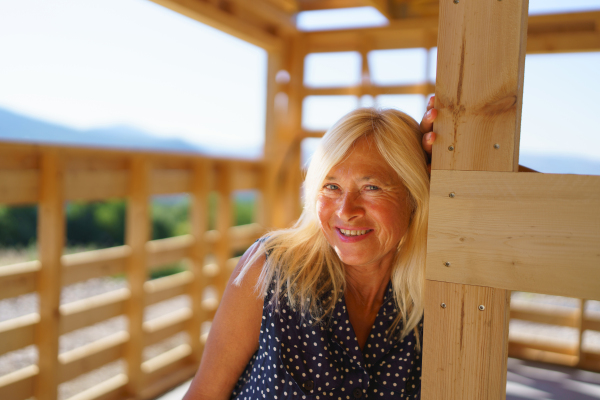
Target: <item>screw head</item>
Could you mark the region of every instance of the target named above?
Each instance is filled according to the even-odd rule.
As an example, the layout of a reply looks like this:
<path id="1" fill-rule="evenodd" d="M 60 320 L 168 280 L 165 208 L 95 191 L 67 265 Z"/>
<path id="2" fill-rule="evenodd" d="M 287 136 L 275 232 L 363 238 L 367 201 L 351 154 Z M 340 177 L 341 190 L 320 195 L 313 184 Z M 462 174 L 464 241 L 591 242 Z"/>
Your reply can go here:
<path id="1" fill-rule="evenodd" d="M 459 3 L 459 0 L 454 0 L 454 3 L 457 4 Z"/>
<path id="2" fill-rule="evenodd" d="M 444 266 L 449 267 L 451 266 L 451 263 L 449 261 L 445 261 L 447 262 L 444 262 Z"/>
<path id="3" fill-rule="evenodd" d="M 452 145 L 451 144 L 448 148 L 449 151 L 453 151 L 454 150 L 454 146 Z"/>
<path id="4" fill-rule="evenodd" d="M 445 303 L 441 303 L 440 307 L 441 305 L 441 308 L 446 308 L 446 304 Z"/>
<path id="5" fill-rule="evenodd" d="M 450 199 L 451 198 L 455 198 L 455 194 L 456 193 L 452 192 L 450 193 L 449 194 Z"/>
<path id="6" fill-rule="evenodd" d="M 493 145 L 494 149 L 499 149 L 500 147 L 501 146 L 497 143 Z"/>
<path id="7" fill-rule="evenodd" d="M 484 311 L 485 310 L 485 306 L 483 305 L 479 305 L 478 308 L 480 311 Z"/>

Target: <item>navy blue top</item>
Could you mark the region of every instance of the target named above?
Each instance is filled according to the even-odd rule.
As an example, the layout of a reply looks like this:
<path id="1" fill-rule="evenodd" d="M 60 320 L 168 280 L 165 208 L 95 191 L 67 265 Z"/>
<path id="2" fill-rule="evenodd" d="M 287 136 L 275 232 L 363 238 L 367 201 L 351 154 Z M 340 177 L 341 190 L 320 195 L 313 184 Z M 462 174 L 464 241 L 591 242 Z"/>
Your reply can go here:
<path id="1" fill-rule="evenodd" d="M 415 336 L 413 331 L 399 342 L 400 325 L 395 332 L 396 340 L 389 340 L 386 331 L 391 325 L 398 312 L 394 304 L 391 282 L 365 346 L 361 351 L 347 312 L 344 297 L 340 298 L 328 323 L 315 324 L 310 318 L 304 318 L 288 305 L 287 295 L 279 302 L 277 310 L 271 301 L 274 291 L 272 286 L 265 297 L 258 350 L 252 357 L 234 389 L 231 399 L 353 399 L 361 398 L 396 399 L 420 399 L 421 355 L 415 348 Z M 423 332 L 421 323 L 418 331 Z"/>

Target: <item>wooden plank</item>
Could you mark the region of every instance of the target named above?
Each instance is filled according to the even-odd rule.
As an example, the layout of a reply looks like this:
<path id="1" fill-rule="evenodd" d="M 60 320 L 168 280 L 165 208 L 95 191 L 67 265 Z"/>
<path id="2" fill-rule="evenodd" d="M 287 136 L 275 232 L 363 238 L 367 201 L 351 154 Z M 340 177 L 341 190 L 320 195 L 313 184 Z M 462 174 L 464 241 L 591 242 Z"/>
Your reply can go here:
<path id="1" fill-rule="evenodd" d="M 122 357 L 125 344 L 129 342 L 130 337 L 127 332 L 122 331 L 113 334 L 101 339 L 67 352 L 60 354 L 58 358 L 60 363 L 59 372 L 59 382 L 62 383 L 75 378 L 78 376 L 91 371 L 109 363 L 117 360 Z"/>
<path id="2" fill-rule="evenodd" d="M 95 201 L 118 197 L 126 197 L 129 177 L 127 171 L 119 170 L 67 170 L 65 176 L 65 200 L 76 200 Z"/>
<path id="3" fill-rule="evenodd" d="M 36 283 L 39 297 L 39 307 L 40 321 L 35 332 L 35 343 L 38 349 L 38 364 L 40 372 L 35 382 L 34 395 L 38 400 L 56 400 L 57 396 L 58 376 L 59 317 L 59 312 L 62 268 L 61 259 L 65 238 L 64 193 L 64 171 L 58 154 L 53 151 L 45 151 L 41 157 L 40 180 L 40 199 L 38 211 L 38 249 L 41 266 Z"/>
<path id="4" fill-rule="evenodd" d="M 143 343 L 141 339 L 143 335 L 143 319 L 145 299 L 144 283 L 147 279 L 147 262 L 146 243 L 150 237 L 149 195 L 150 177 L 150 162 L 143 156 L 137 155 L 132 158 L 130 174 L 131 178 L 127 208 L 126 233 L 126 244 L 130 247 L 131 251 L 127 266 L 127 275 L 131 296 L 126 306 L 126 313 L 129 321 L 128 328 L 130 337 L 135 339 L 127 342 L 124 353 L 127 364 L 128 382 L 125 389 L 127 395 L 131 397 L 137 397 L 142 390 L 143 382 L 143 375 L 141 370 Z"/>
<path id="5" fill-rule="evenodd" d="M 119 374 L 90 388 L 79 393 L 67 399 L 68 400 L 122 400 L 123 389 L 128 381 L 126 374 Z"/>
<path id="6" fill-rule="evenodd" d="M 510 309 L 510 318 L 539 323 L 571 327 L 579 327 L 579 314 L 578 310 L 566 307 L 543 304 L 525 304 L 521 303 L 517 304 L 513 302 Z"/>
<path id="7" fill-rule="evenodd" d="M 600 331 L 600 318 L 596 318 L 584 317 L 583 321 L 582 322 L 582 330 L 587 330 Z"/>
<path id="8" fill-rule="evenodd" d="M 251 190 L 256 189 L 258 185 L 260 169 L 236 168 L 232 174 L 232 183 L 231 181 L 232 190 Z"/>
<path id="9" fill-rule="evenodd" d="M 508 298 L 506 291 L 482 287 L 450 284 L 428 280 L 426 284 L 426 293 L 424 343 L 422 389 L 421 395 L 423 399 L 479 399 L 504 398 L 506 387 L 506 373 L 501 373 L 503 367 L 506 372 L 506 350 L 504 344 L 508 331 Z M 484 311 L 479 310 L 480 305 L 485 307 Z"/>
<path id="10" fill-rule="evenodd" d="M 203 350 L 200 340 L 201 328 L 202 323 L 207 319 L 207 314 L 202 306 L 202 297 L 206 286 L 210 279 L 203 274 L 207 245 L 204 236 L 208 227 L 208 197 L 210 180 L 209 175 L 213 172 L 210 163 L 205 160 L 198 160 L 193 167 L 193 179 L 190 208 L 190 219 L 191 233 L 195 239 L 190 250 L 190 272 L 193 278 L 189 286 L 189 295 L 193 316 L 188 322 L 187 327 L 190 338 L 191 359 L 194 364 L 199 365 Z"/>
<path id="11" fill-rule="evenodd" d="M 140 400 L 151 400 L 188 380 L 193 377 L 197 370 L 197 365 L 184 361 L 179 361 L 177 366 L 179 367 L 172 373 L 152 382 L 150 382 L 145 387 L 140 396 Z"/>
<path id="12" fill-rule="evenodd" d="M 38 374 L 39 374 L 39 369 L 37 365 L 32 365 L 0 377 L 0 398 L 14 400 L 23 400 L 31 398 L 34 392 L 34 384 Z"/>
<path id="13" fill-rule="evenodd" d="M 527 50 L 528 53 L 549 53 L 572 52 L 595 51 L 600 50 L 600 12 L 596 11 L 591 12 L 571 13 L 531 16 L 529 20 Z"/>
<path id="14" fill-rule="evenodd" d="M 440 25 L 438 35 L 438 71 L 436 83 L 436 106 L 438 113 L 434 129 L 439 135 L 433 150 L 432 169 L 510 171 L 517 171 L 527 19 L 528 0 L 517 0 L 509 2 L 440 2 Z M 427 267 L 422 392 L 422 400 L 439 399 L 505 399 L 510 291 L 502 289 L 438 282 L 439 276 Z M 431 245 L 432 227 L 428 231 L 428 250 Z M 436 216 L 430 215 L 430 224 L 437 223 Z M 478 309 L 479 305 L 485 306 L 482 312 Z M 489 268 L 484 273 L 493 273 Z"/>
<path id="15" fill-rule="evenodd" d="M 527 174 L 457 171 L 432 171 L 427 269 L 427 278 L 443 281 L 590 299 L 600 299 L 600 271 L 597 267 L 600 259 L 600 177 L 595 176 L 546 174 Z M 444 265 L 450 261 L 450 268 Z"/>
<path id="16" fill-rule="evenodd" d="M 0 322 L 0 355 L 28 346 L 34 343 L 35 337 L 35 326 L 39 323 L 40 317 L 38 313 L 32 313 L 20 317 Z"/>
<path id="17" fill-rule="evenodd" d="M 189 257 L 190 250 L 194 243 L 194 237 L 191 235 L 183 235 L 164 239 L 150 241 L 146 243 L 147 261 L 147 268 L 152 269 L 177 262 Z"/>
<path id="18" fill-rule="evenodd" d="M 298 0 L 299 11 L 304 11 L 325 10 L 341 8 L 364 7 L 368 5 L 367 0 Z"/>
<path id="19" fill-rule="evenodd" d="M 39 196 L 39 170 L 29 170 L 25 169 L 23 170 L 0 170 L 0 204 L 9 205 L 30 204 L 37 203 Z"/>
<path id="20" fill-rule="evenodd" d="M 231 256 L 230 235 L 230 228 L 233 224 L 232 178 L 233 172 L 231 166 L 220 164 L 216 180 L 217 184 L 217 190 L 219 198 L 216 219 L 216 226 L 217 230 L 220 234 L 220 238 L 215 245 L 215 256 L 221 272 L 214 278 L 216 287 L 218 291 L 218 295 L 219 300 L 224 290 L 229 277 L 224 273 L 226 262 Z"/>
<path id="21" fill-rule="evenodd" d="M 144 341 L 144 346 L 148 346 L 157 343 L 174 335 L 186 329 L 193 318 L 192 308 L 182 308 L 157 318 L 145 322 L 143 326 L 145 332 Z M 198 334 L 198 342 L 200 336 Z"/>
<path id="22" fill-rule="evenodd" d="M 578 359 L 577 355 L 571 355 L 559 353 L 551 351 L 546 351 L 529 347 L 529 343 L 523 344 L 521 343 L 511 342 L 509 348 L 509 355 L 510 357 L 528 360 L 569 366 L 573 367 L 577 365 Z"/>
<path id="23" fill-rule="evenodd" d="M 64 286 L 93 278 L 115 275 L 124 273 L 128 259 L 131 253 L 130 246 L 117 246 L 117 247 L 95 250 L 72 254 L 62 256 L 63 271 L 62 284 Z"/>
<path id="24" fill-rule="evenodd" d="M 192 272 L 188 271 L 184 271 L 179 273 L 145 282 L 143 286 L 145 293 L 145 304 L 146 306 L 157 303 L 188 292 L 190 283 L 194 280 L 194 276 Z"/>
<path id="25" fill-rule="evenodd" d="M 17 296 L 35 291 L 37 274 L 41 267 L 41 263 L 38 261 L 32 261 L 28 262 L 20 263 L 0 267 L 0 300 Z"/>
<path id="26" fill-rule="evenodd" d="M 208 25 L 221 31 L 260 47 L 268 51 L 280 48 L 283 44 L 280 38 L 244 20 L 208 3 L 190 0 L 152 0 L 153 2 L 163 6 L 195 20 Z"/>
<path id="27" fill-rule="evenodd" d="M 95 324 L 125 313 L 125 303 L 130 297 L 130 291 L 126 288 L 116 290 L 59 306 L 60 308 L 61 318 L 60 329 L 60 333 L 63 334 Z"/>
<path id="28" fill-rule="evenodd" d="M 165 194 L 173 194 L 186 193 L 190 191 L 191 183 L 191 173 L 189 170 L 167 169 L 160 169 L 151 171 L 150 190 L 150 194 L 154 195 Z"/>
<path id="29" fill-rule="evenodd" d="M 145 374 L 145 378 L 146 382 L 154 382 L 182 368 L 189 364 L 189 357 L 191 354 L 191 347 L 187 344 L 182 344 L 147 361 L 142 364 L 142 369 Z"/>

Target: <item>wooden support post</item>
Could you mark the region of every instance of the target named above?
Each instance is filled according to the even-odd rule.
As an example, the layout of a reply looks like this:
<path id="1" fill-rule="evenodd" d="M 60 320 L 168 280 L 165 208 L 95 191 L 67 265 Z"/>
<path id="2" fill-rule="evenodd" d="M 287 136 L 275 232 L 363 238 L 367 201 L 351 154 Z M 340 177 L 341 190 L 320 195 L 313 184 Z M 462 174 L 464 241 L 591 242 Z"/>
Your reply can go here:
<path id="1" fill-rule="evenodd" d="M 437 170 L 517 171 L 526 40 L 528 0 L 503 1 L 483 0 L 482 1 L 440 2 L 440 21 L 438 41 L 438 73 L 436 85 L 436 107 L 439 111 L 435 129 L 438 134 L 432 160 L 432 183 Z M 423 400 L 456 399 L 504 399 L 506 390 L 506 368 L 508 344 L 509 304 L 510 290 L 488 288 L 443 282 L 427 269 L 422 396 Z M 447 260 L 447 265 L 451 268 L 452 260 Z M 431 219 L 435 210 L 430 208 Z"/>
<path id="2" fill-rule="evenodd" d="M 194 363 L 199 364 L 202 355 L 203 347 L 200 340 L 201 328 L 202 323 L 207 319 L 207 314 L 202 306 L 202 301 L 203 295 L 206 285 L 206 279 L 203 273 L 206 253 L 206 244 L 204 238 L 204 234 L 208 227 L 208 202 L 209 182 L 211 171 L 211 166 L 209 161 L 205 159 L 199 159 L 194 163 L 193 170 L 190 217 L 191 232 L 194 237 L 194 244 L 190 252 L 191 266 L 191 271 L 194 277 L 189 292 L 193 314 L 188 326 L 188 330 L 190 337 L 190 344 L 192 351 L 191 357 Z"/>
<path id="3" fill-rule="evenodd" d="M 144 287 L 147 277 L 146 243 L 150 237 L 149 197 L 148 199 L 150 169 L 149 162 L 142 155 L 136 155 L 132 158 L 130 174 L 130 188 L 127 209 L 126 232 L 126 244 L 130 247 L 131 251 L 126 271 L 131 294 L 126 307 L 126 313 L 129 323 L 128 327 L 130 338 L 125 347 L 125 359 L 127 363 L 128 382 L 126 386 L 126 391 L 129 396 L 134 397 L 138 396 L 143 389 L 143 374 L 141 369 L 143 345 L 143 319 L 145 299 Z"/>
<path id="4" fill-rule="evenodd" d="M 215 281 L 219 303 L 223 293 L 231 272 L 227 267 L 227 260 L 232 256 L 231 251 L 231 239 L 229 233 L 230 228 L 233 226 L 233 212 L 232 189 L 232 165 L 229 163 L 222 163 L 218 165 L 218 170 L 216 180 L 216 186 L 219 198 L 217 210 L 216 228 L 219 233 L 219 239 L 215 246 L 215 254 L 219 271 Z"/>
<path id="5" fill-rule="evenodd" d="M 57 389 L 59 381 L 59 365 L 58 360 L 60 315 L 59 311 L 61 287 L 61 258 L 65 239 L 64 194 L 64 173 L 59 155 L 55 151 L 47 150 L 41 155 L 40 176 L 40 197 L 38 215 L 38 248 L 41 265 L 37 280 L 37 291 L 39 295 L 39 309 L 40 319 L 35 331 L 35 341 L 39 354 L 38 366 L 40 371 L 35 382 L 34 397 L 39 400 L 55 400 L 57 396 Z"/>

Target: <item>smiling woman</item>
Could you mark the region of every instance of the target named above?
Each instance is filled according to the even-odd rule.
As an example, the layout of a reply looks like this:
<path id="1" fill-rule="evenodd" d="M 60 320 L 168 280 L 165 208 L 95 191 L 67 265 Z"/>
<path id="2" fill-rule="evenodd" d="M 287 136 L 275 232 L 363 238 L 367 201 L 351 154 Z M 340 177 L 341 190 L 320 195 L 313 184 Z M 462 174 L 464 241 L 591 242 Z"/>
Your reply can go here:
<path id="1" fill-rule="evenodd" d="M 421 146 L 422 134 L 417 123 L 410 117 L 400 111 L 365 108 L 350 112 L 328 131 L 312 159 L 304 185 L 304 212 L 292 228 L 269 233 L 248 250 L 233 273 L 213 323 L 199 371 L 185 399 L 268 398 L 286 399 L 331 397 L 352 398 L 375 396 L 386 398 L 420 398 L 420 379 L 424 269 L 428 199 L 427 157 Z"/>

